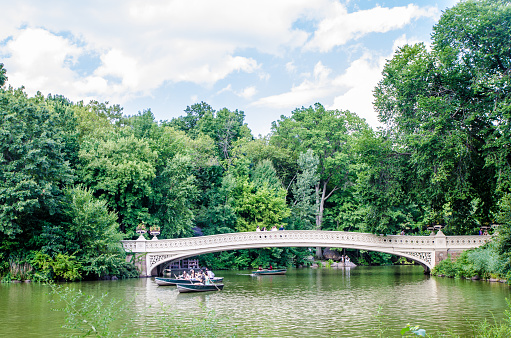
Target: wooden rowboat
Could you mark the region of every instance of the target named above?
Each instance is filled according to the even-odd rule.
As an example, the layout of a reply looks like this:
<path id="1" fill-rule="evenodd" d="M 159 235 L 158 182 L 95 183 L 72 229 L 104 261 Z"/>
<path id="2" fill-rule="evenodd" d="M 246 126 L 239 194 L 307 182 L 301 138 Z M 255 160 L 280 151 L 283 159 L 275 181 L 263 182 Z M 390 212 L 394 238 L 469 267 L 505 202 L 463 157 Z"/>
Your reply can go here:
<path id="1" fill-rule="evenodd" d="M 194 279 L 196 278 L 190 279 L 177 278 L 155 277 L 155 281 L 157 285 L 162 286 L 167 286 L 179 284 L 187 284 L 198 283 L 201 281 L 198 279 Z M 223 277 L 214 277 L 209 280 L 212 282 L 221 282 L 223 281 Z"/>
<path id="2" fill-rule="evenodd" d="M 180 293 L 193 292 L 202 292 L 215 291 L 219 291 L 223 289 L 224 285 L 225 284 L 209 284 L 195 283 L 193 284 L 177 284 L 176 283 L 177 289 Z"/>
<path id="3" fill-rule="evenodd" d="M 278 269 L 268 270 L 264 269 L 266 270 L 261 270 L 253 271 L 252 274 L 255 275 L 282 275 L 286 273 L 288 271 L 285 269 Z"/>

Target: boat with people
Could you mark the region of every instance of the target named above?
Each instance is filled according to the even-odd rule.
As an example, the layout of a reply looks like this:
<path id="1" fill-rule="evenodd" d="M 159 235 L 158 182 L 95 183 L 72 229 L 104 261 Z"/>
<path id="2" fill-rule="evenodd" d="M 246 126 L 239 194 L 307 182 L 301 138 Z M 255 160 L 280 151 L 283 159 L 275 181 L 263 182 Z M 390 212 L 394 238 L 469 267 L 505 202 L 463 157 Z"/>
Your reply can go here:
<path id="1" fill-rule="evenodd" d="M 185 284 L 200 283 L 201 281 L 200 279 L 196 278 L 184 279 L 186 278 L 175 278 L 159 277 L 155 277 L 155 281 L 157 285 L 162 286 L 169 286 L 179 284 Z M 213 278 L 209 278 L 211 282 L 222 282 L 224 278 L 222 277 L 211 277 Z"/>
<path id="2" fill-rule="evenodd" d="M 218 284 L 212 283 L 208 284 L 200 283 L 193 283 L 191 284 L 176 284 L 179 293 L 200 292 L 216 291 L 220 291 L 224 288 L 224 284 Z"/>
<path id="3" fill-rule="evenodd" d="M 288 271 L 285 269 L 260 269 L 262 270 L 253 271 L 252 274 L 255 275 L 283 275 Z"/>

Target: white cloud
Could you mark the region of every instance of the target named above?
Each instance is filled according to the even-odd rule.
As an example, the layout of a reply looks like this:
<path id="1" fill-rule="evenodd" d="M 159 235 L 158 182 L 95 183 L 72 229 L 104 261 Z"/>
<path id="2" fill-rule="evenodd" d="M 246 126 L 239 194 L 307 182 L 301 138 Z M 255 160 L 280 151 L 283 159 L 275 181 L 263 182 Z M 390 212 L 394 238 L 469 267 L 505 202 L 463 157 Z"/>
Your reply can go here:
<path id="1" fill-rule="evenodd" d="M 381 74 L 385 61 L 384 57 L 374 58 L 368 52 L 360 58 L 351 63 L 344 73 L 337 77 L 332 81 L 332 85 L 336 88 L 349 88 L 341 93 L 334 97 L 332 105 L 328 106 L 329 109 L 350 110 L 366 120 L 371 126 L 375 127 L 379 125 L 376 113 L 373 106 L 373 91 L 378 82 L 381 80 Z"/>
<path id="2" fill-rule="evenodd" d="M 325 104 L 327 109 L 349 110 L 366 119 L 371 126 L 378 126 L 377 117 L 372 105 L 373 99 L 372 91 L 381 78 L 381 72 L 386 59 L 382 57 L 374 57 L 369 53 L 365 53 L 362 57 L 352 62 L 346 70 L 341 74 L 336 76 L 332 76 L 332 70 L 326 67 L 320 62 L 315 65 L 312 78 L 308 78 L 298 85 L 292 87 L 289 92 L 262 98 L 251 104 L 254 106 L 286 109 L 291 110 L 300 106 L 308 106 L 317 102 L 332 101 L 332 104 Z"/>
<path id="3" fill-rule="evenodd" d="M 296 66 L 295 66 L 293 61 L 288 61 L 290 62 L 287 62 L 285 66 L 288 73 L 292 73 L 296 72 Z"/>
<path id="4" fill-rule="evenodd" d="M 232 84 L 219 91 L 229 92 L 248 101 L 256 99 L 252 106 L 290 109 L 319 102 L 330 102 L 334 108 L 367 111 L 367 107 L 349 108 L 368 100 L 362 97 L 370 91 L 379 63 L 375 56 L 358 58 L 347 68 L 342 68 L 346 50 L 333 48 L 352 41 L 372 32 L 385 32 L 399 29 L 420 18 L 438 15 L 439 11 L 433 8 L 416 5 L 388 8 L 378 7 L 350 12 L 337 0 L 271 0 L 249 1 L 225 0 L 155 0 L 150 2 L 139 0 L 92 0 L 83 2 L 52 0 L 48 3 L 32 0 L 20 0 L 2 5 L 3 20 L 0 20 L 0 55 L 7 71 L 10 85 L 19 86 L 24 85 L 29 95 L 38 90 L 65 95 L 73 101 L 90 98 L 122 104 L 144 101 L 158 105 L 158 100 L 166 102 L 165 111 L 176 110 L 166 100 L 170 97 L 189 98 L 196 102 L 203 99 L 188 90 L 200 92 L 208 99 L 219 95 L 218 84 L 221 79 Z M 367 48 L 364 40 L 358 40 L 361 46 L 353 55 Z M 160 97 L 162 84 L 167 84 L 165 98 Z M 324 65 L 332 65 L 335 58 L 340 60 L 337 67 L 331 69 Z M 183 81 L 204 87 L 179 86 Z M 257 99 L 261 92 L 268 96 Z M 411 41 L 403 34 L 402 41 Z M 338 54 L 319 54 L 328 51 Z M 243 84 L 236 83 L 240 78 Z"/>
<path id="5" fill-rule="evenodd" d="M 248 99 L 252 98 L 257 92 L 255 86 L 251 86 L 244 88 L 239 94 L 239 96 L 244 97 L 242 98 Z"/>
<path id="6" fill-rule="evenodd" d="M 382 33 L 401 28 L 408 24 L 414 19 L 422 17 L 436 17 L 438 14 L 438 9 L 431 7 L 422 8 L 412 4 L 405 7 L 384 8 L 379 6 L 368 10 L 363 10 L 352 13 L 348 13 L 346 7 L 339 3 L 335 3 L 330 7 L 330 11 L 326 16 L 319 24 L 313 38 L 305 46 L 306 50 L 318 50 L 322 52 L 328 52 L 334 47 L 346 44 L 348 41 L 357 39 L 367 34 L 375 32 Z"/>
<path id="7" fill-rule="evenodd" d="M 320 99 L 330 94 L 335 90 L 331 85 L 331 80 L 329 77 L 331 70 L 323 65 L 320 61 L 314 67 L 312 76 L 308 76 L 301 84 L 292 87 L 290 91 L 286 93 L 264 97 L 250 104 L 254 106 L 263 106 L 267 107 L 292 109 L 302 105 L 309 105 L 320 101 Z"/>
<path id="8" fill-rule="evenodd" d="M 8 41 L 3 49 L 3 53 L 8 54 L 8 71 L 9 83 L 16 87 L 28 84 L 37 88 L 45 88 L 50 92 L 54 93 L 67 92 L 70 90 L 76 90 L 76 83 L 77 77 L 70 67 L 76 63 L 78 58 L 83 52 L 83 50 L 69 43 L 66 39 L 52 34 L 42 29 L 33 29 L 29 28 L 18 32 L 10 41 Z M 54 80 L 59 78 L 59 82 Z"/>
<path id="9" fill-rule="evenodd" d="M 228 85 L 220 90 L 216 93 L 217 95 L 221 94 L 225 92 L 230 92 L 234 91 L 232 90 L 232 86 L 233 85 L 229 84 Z"/>
<path id="10" fill-rule="evenodd" d="M 242 98 L 249 99 L 253 97 L 257 92 L 255 86 L 250 86 L 243 89 L 239 91 L 234 90 L 232 86 L 232 84 L 228 84 L 228 85 L 220 90 L 216 93 L 218 95 L 227 92 L 233 93 L 235 95 Z"/>

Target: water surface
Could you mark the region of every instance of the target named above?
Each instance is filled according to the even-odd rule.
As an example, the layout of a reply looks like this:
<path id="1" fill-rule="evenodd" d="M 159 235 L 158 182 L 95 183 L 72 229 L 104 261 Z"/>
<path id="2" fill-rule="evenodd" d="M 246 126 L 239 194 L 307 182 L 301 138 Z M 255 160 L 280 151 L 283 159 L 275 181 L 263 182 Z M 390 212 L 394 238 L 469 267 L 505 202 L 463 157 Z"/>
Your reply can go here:
<path id="1" fill-rule="evenodd" d="M 141 330 L 143 335 L 164 336 L 161 328 L 169 322 L 167 316 L 162 313 L 162 304 L 181 324 L 194 323 L 195 318 L 202 317 L 205 311 L 213 310 L 221 325 L 231 328 L 241 337 L 376 337 L 379 330 L 386 330 L 387 337 L 400 337 L 399 330 L 409 323 L 420 326 L 430 334 L 449 331 L 465 336 L 470 336 L 472 323 L 486 319 L 502 319 L 507 306 L 505 299 L 510 297 L 510 288 L 506 284 L 432 277 L 424 275 L 421 266 L 390 266 L 386 267 L 358 267 L 350 269 L 293 269 L 283 276 L 249 276 L 250 271 L 216 271 L 216 276 L 224 276 L 225 289 L 220 292 L 181 294 L 172 286 L 158 287 L 151 278 L 110 281 L 67 283 L 68 287 L 98 296 L 108 292 L 108 297 L 130 303 L 129 310 L 122 320 Z M 50 303 L 55 296 L 50 295 L 47 285 L 21 283 L 21 284 L 0 284 L 0 336 L 11 337 L 25 336 L 46 337 L 71 333 L 61 328 L 66 313 L 51 311 L 59 305 Z"/>

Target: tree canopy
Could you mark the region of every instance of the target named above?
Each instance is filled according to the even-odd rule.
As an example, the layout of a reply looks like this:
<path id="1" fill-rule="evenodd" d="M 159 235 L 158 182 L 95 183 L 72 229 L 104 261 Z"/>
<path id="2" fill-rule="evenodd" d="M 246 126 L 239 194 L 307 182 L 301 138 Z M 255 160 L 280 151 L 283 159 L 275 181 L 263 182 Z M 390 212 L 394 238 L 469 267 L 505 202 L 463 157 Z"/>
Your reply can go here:
<path id="1" fill-rule="evenodd" d="M 354 112 L 326 108 L 321 104 L 298 108 L 272 123 L 270 135 L 255 138 L 248 127 L 243 110 L 216 109 L 204 101 L 188 106 L 182 115 L 167 121 L 156 121 L 151 108 L 128 116 L 119 105 L 95 101 L 74 103 L 60 95 L 27 95 L 23 89 L 6 88 L 7 72 L 0 62 L 0 275 L 10 275 L 12 262 L 31 265 L 39 274 L 56 279 L 98 278 L 113 274 L 128 276 L 136 274 L 119 246 L 119 239 L 135 239 L 135 228 L 142 223 L 159 230 L 161 239 L 254 230 L 258 227 L 360 231 L 382 234 L 427 234 L 430 225 L 442 225 L 446 234 L 476 234 L 480 228 L 501 223 L 497 252 L 509 272 L 511 174 L 511 0 L 467 0 L 447 9 L 433 28 L 430 45 L 425 42 L 399 47 L 384 66 L 381 79 L 374 91 L 374 105 L 383 127 L 375 131 Z M 305 264 L 310 253 L 306 248 L 272 248 L 208 254 L 201 259 L 214 267 Z"/>

